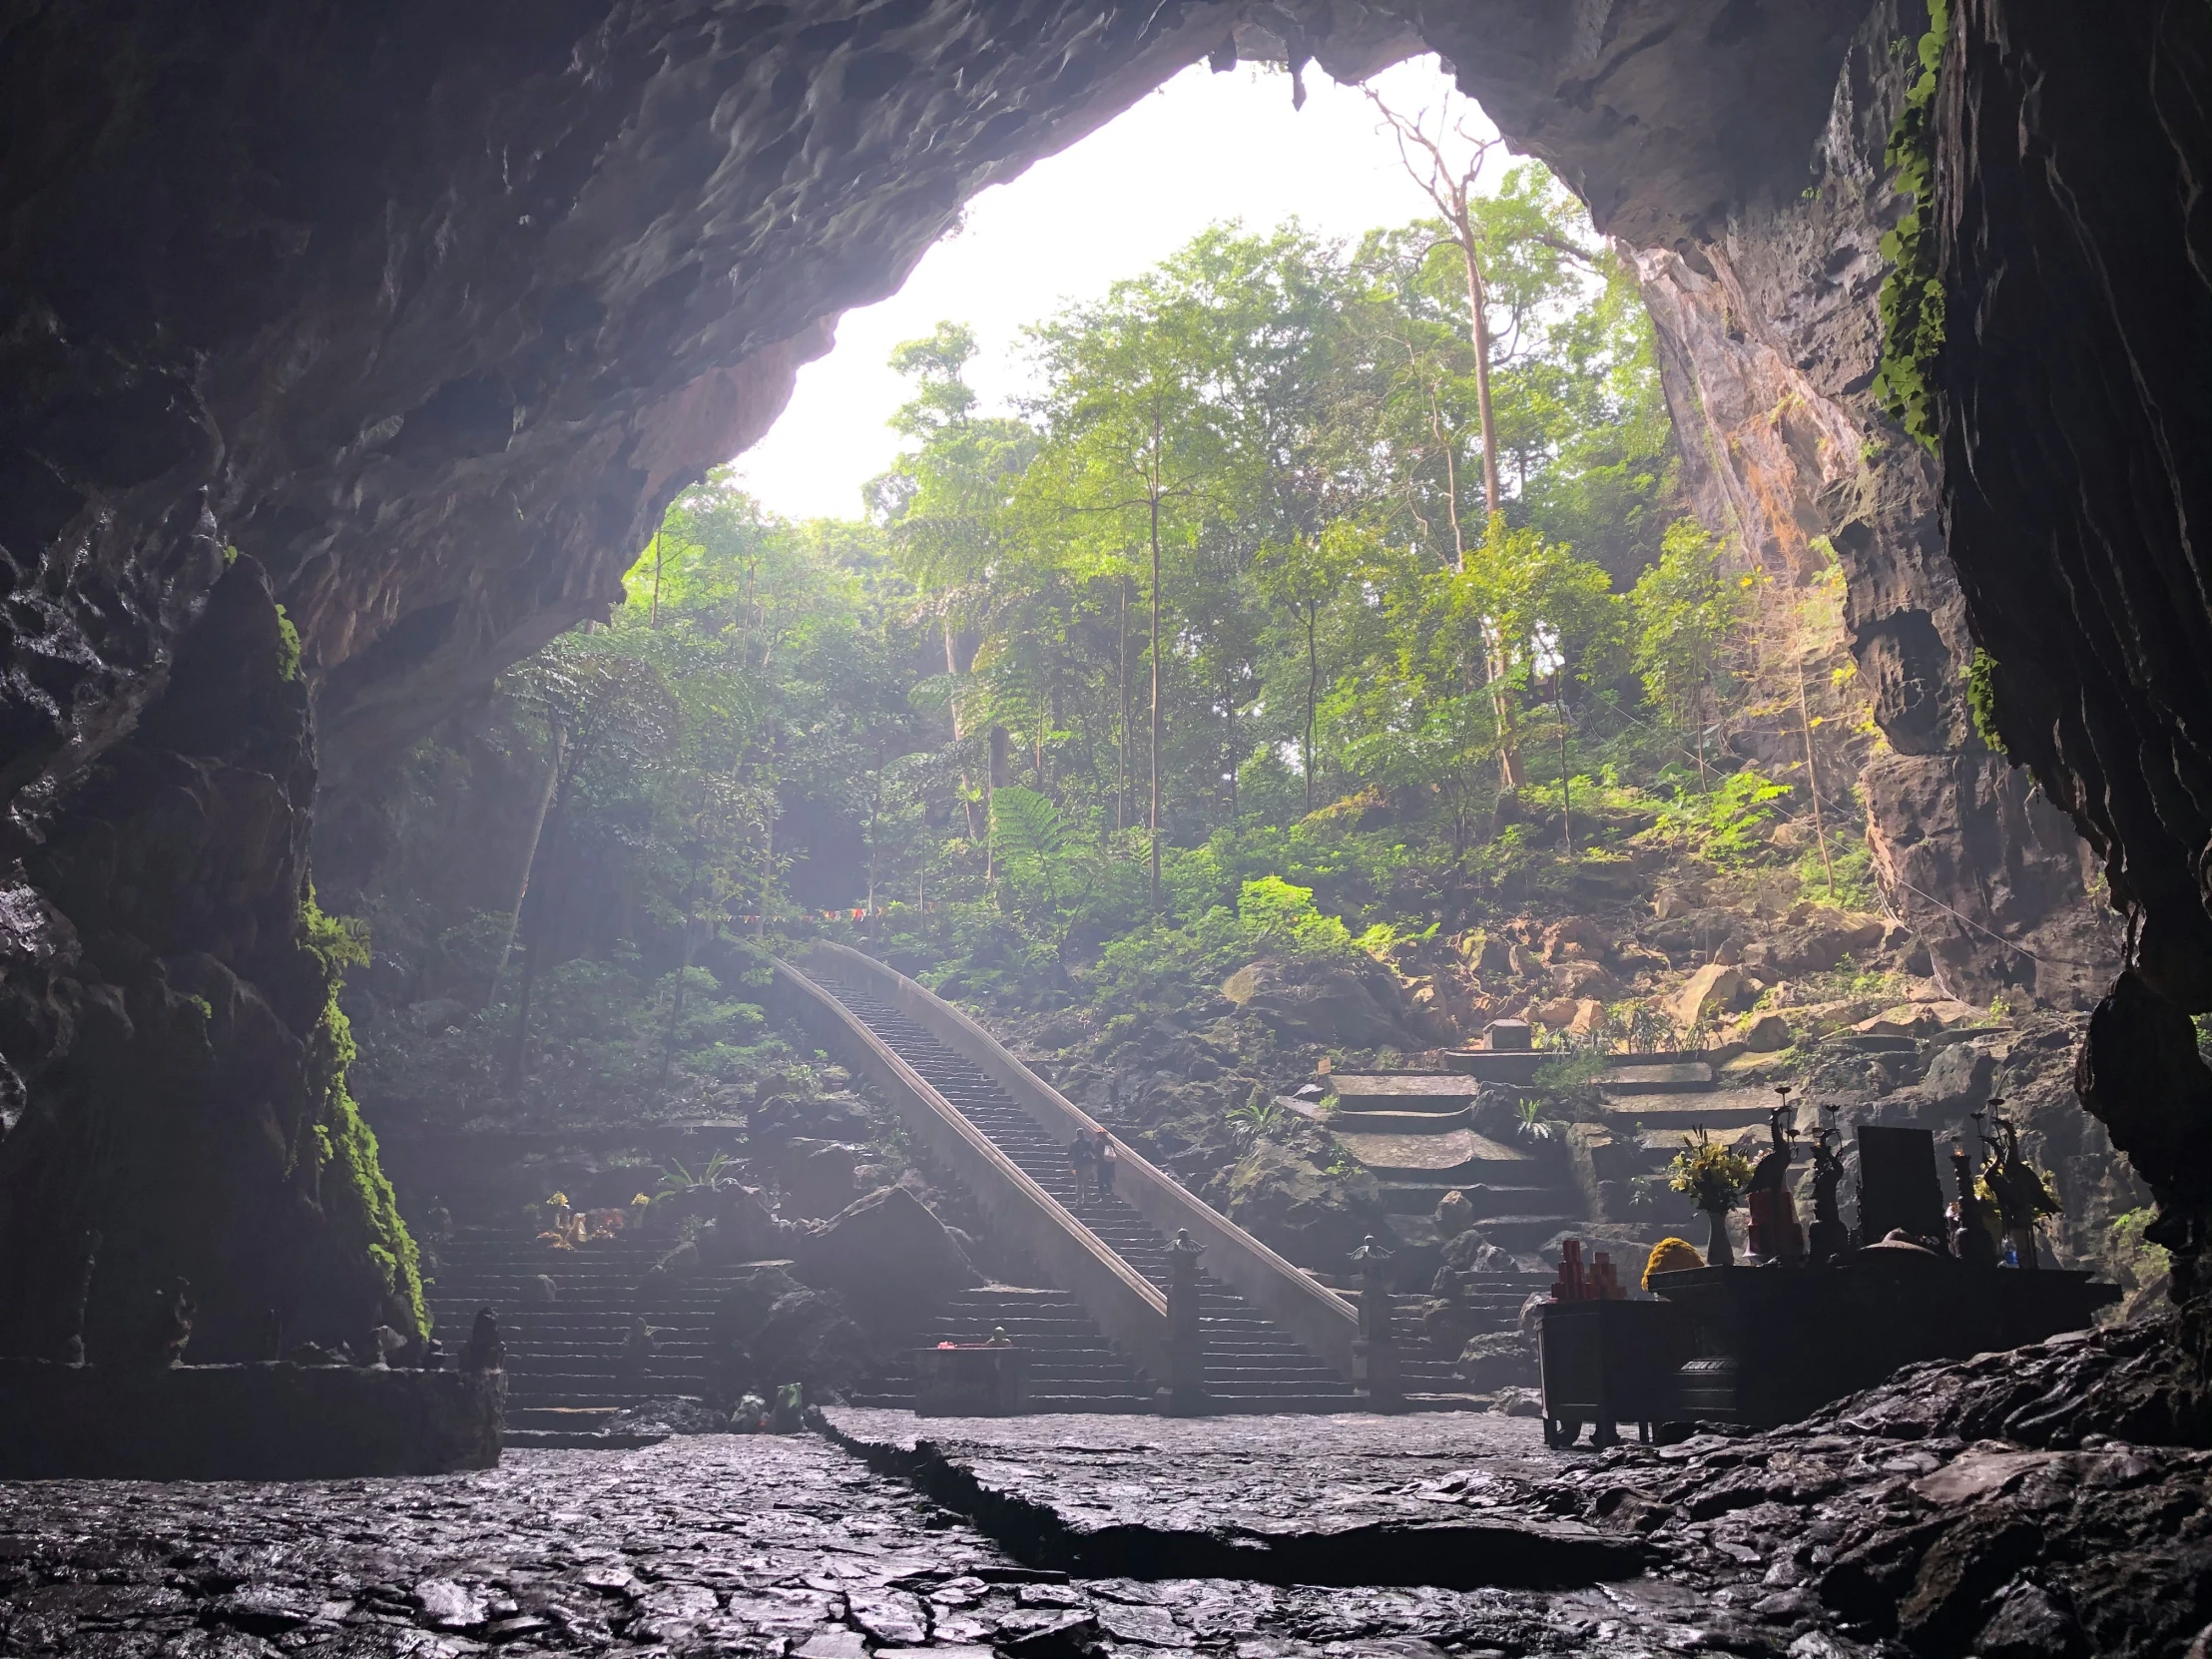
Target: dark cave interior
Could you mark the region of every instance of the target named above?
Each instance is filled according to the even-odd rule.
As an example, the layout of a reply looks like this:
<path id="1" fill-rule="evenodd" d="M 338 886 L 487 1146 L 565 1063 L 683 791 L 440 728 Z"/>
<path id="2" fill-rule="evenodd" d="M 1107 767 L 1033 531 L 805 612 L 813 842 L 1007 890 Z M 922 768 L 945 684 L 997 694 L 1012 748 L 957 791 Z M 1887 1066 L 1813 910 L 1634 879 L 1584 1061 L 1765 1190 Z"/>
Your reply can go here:
<path id="1" fill-rule="evenodd" d="M 510 664 L 620 601 L 620 577 L 677 491 L 766 431 L 843 310 L 889 292 L 973 194 L 1080 138 L 1224 41 L 1351 78 L 1419 50 L 1438 52 L 1517 149 L 1545 160 L 1640 262 L 1678 403 L 1763 386 L 1841 424 L 1816 461 L 1727 449 L 1701 486 L 1765 492 L 1832 540 L 1847 567 L 1851 636 L 1890 746 L 1871 808 L 1911 880 L 1940 895 L 1998 868 L 2020 937 L 2061 941 L 2071 923 L 2037 895 L 2078 858 L 2060 815 L 2101 860 L 2128 944 L 2078 1061 L 2079 1096 L 2157 1196 L 2190 1358 L 2208 1363 L 2198 1258 L 2212 1240 L 2212 1087 L 2189 1018 L 2212 1007 L 2212 560 L 2193 541 L 2212 514 L 2212 361 L 2211 11 L 2183 0 L 2104 9 L 1948 0 L 1919 201 L 1891 153 L 1932 11 L 1922 0 L 1292 0 L 1282 4 L 924 0 L 749 6 L 670 0 L 486 6 L 19 1 L 0 11 L 0 1345 L 41 1356 L 55 1346 L 88 1228 L 121 1264 L 174 1264 L 204 1287 L 201 1338 L 211 1355 L 251 1354 L 267 1308 L 329 1337 L 408 1312 L 402 1234 L 328 1052 L 329 961 L 309 878 L 357 883 L 374 847 L 314 834 L 378 793 L 394 756 Z M 1886 367 L 1932 415 L 1928 445 L 1881 411 L 1882 289 L 1908 220 L 1942 321 L 1931 347 Z M 1963 676 L 1985 655 L 1998 754 L 1973 730 Z M 1935 926 L 1929 948 L 1973 978 L 1975 940 Z M 126 1321 L 119 1272 L 95 1295 L 94 1331 Z"/>

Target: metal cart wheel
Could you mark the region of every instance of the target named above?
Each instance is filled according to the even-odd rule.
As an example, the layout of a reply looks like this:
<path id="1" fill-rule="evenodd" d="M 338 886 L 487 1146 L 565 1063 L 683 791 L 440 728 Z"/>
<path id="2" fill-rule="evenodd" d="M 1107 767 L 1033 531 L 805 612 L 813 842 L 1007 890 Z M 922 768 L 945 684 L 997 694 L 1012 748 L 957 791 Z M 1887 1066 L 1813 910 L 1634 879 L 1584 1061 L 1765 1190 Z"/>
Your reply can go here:
<path id="1" fill-rule="evenodd" d="M 1601 1419 L 1593 1425 L 1591 1444 L 1593 1448 L 1601 1450 L 1616 1446 L 1619 1442 L 1616 1424 L 1608 1419 Z"/>
<path id="2" fill-rule="evenodd" d="M 1579 1419 L 1545 1417 L 1544 1422 L 1544 1437 L 1547 1447 L 1561 1449 L 1573 1446 L 1579 1437 L 1582 1425 Z"/>

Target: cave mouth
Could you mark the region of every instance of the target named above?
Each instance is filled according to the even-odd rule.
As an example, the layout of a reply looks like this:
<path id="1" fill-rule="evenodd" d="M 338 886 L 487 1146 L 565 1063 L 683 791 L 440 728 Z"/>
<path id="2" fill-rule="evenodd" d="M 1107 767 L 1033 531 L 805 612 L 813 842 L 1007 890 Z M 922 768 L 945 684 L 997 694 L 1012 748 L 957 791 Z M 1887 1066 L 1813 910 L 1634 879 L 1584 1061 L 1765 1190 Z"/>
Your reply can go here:
<path id="1" fill-rule="evenodd" d="M 0 1343 L 51 1364 L 83 1345 L 157 1367 L 188 1304 L 198 1353 L 235 1359 L 424 1327 L 422 1258 L 379 1148 L 341 986 L 418 1019 L 425 1052 L 454 1025 L 390 951 L 397 902 L 354 927 L 376 870 L 442 810 L 465 807 L 418 744 L 453 719 L 487 773 L 504 760 L 487 687 L 623 601 L 623 579 L 680 496 L 771 427 L 842 311 L 885 290 L 976 194 L 1067 146 L 1205 55 L 1279 50 L 1294 73 L 1437 51 L 1513 145 L 1552 169 L 1631 259 L 1695 516 L 1780 569 L 1825 542 L 1871 753 L 1857 775 L 1879 888 L 1940 989 L 2053 1009 L 2004 1058 L 2038 1086 L 2045 1157 L 2111 1201 L 2099 1231 L 2168 1252 L 2171 1290 L 2190 1304 L 2212 1215 L 2211 1085 L 2193 1018 L 2212 1005 L 2208 762 L 2191 727 L 2206 610 L 2191 533 L 2211 447 L 2188 376 L 2212 331 L 2194 191 L 2211 147 L 2192 109 L 2212 47 L 2203 7 L 2086 21 L 2001 0 L 1657 1 L 1564 26 L 1555 7 L 1481 0 L 1416 20 L 1356 5 L 1037 7 L 981 0 L 828 8 L 562 5 L 479 29 L 423 3 L 342 22 L 251 4 L 221 19 L 125 0 L 95 14 L 52 7 L 5 24 L 0 458 L 0 730 L 9 738 L 0 1010 Z M 1886 1531 L 1818 1594 L 1931 1650 L 2005 1616 L 1983 1645 L 2083 1647 L 2073 1600 L 2018 1567 L 2018 1525 L 1936 1549 L 1933 1530 Z M 390 1604 L 466 1631 L 539 1614 L 427 1577 Z M 1328 931 L 1311 889 L 1270 869 L 1240 923 Z M 1235 753 L 1190 821 L 1299 784 L 1283 746 L 1248 780 Z M 637 890 L 578 881 L 577 928 L 622 927 L 644 908 Z M 2194 1304 L 2151 1358 L 2095 1346 L 2118 1368 L 2202 1361 Z M 224 1616 L 263 1632 L 311 1624 L 315 1609 L 243 1597 Z M 979 993 L 1036 971 L 1002 936 L 971 964 Z M 1905 1595 L 1919 1555 L 1959 1566 L 1940 1594 Z M 1152 1069 L 1221 1067 L 1182 1030 Z M 1523 963 L 1577 941 L 1536 935 L 1494 953 Z M 2069 1124 L 2059 1081 L 2089 1002 Z M 2068 1432 L 2137 1431 L 2122 1402 Z M 1382 832 L 1401 808 L 1382 795 L 1353 807 Z M 1985 1493 L 2047 1467 L 1985 1465 Z M 1353 982 L 1332 1018 L 1370 1017 Z M 2144 1433 L 2202 1436 L 2185 1412 Z M 1562 759 L 1557 827 L 1576 832 Z"/>

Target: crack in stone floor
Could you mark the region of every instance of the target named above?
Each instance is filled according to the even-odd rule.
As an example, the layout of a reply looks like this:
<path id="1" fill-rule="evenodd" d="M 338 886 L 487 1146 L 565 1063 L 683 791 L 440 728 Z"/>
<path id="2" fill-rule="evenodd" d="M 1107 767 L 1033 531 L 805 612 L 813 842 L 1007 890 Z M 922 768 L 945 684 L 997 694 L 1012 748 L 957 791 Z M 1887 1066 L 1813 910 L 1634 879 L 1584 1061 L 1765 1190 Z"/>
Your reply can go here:
<path id="1" fill-rule="evenodd" d="M 1691 1592 L 1652 1576 L 1568 1591 L 1287 1586 L 1217 1578 L 1074 1577 L 1021 1564 L 962 1519 L 823 1437 L 689 1436 L 630 1452 L 514 1450 L 494 1470 L 435 1478 L 266 1484 L 59 1481 L 0 1485 L 0 1654 L 217 1656 L 591 1653 L 850 1659 L 917 1648 L 957 1657 L 1206 1654 L 1243 1659 L 1368 1655 L 1659 1654 L 1710 1651 Z"/>

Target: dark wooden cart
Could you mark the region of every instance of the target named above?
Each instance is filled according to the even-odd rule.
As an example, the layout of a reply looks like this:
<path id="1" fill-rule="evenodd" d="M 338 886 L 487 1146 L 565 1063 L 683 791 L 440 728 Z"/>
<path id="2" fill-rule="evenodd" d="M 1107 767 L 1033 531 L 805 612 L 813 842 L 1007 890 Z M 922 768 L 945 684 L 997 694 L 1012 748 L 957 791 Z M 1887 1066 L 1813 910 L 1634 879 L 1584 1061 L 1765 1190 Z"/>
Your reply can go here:
<path id="1" fill-rule="evenodd" d="M 1710 1267 L 1651 1276 L 1652 1288 L 1689 1318 L 1696 1355 L 1676 1380 L 1676 1413 L 1681 1419 L 1723 1421 L 1761 1427 L 1797 1420 L 1836 1399 L 1881 1382 L 1904 1365 L 2010 1349 L 2087 1325 L 2119 1292 L 2078 1272 L 1981 1268 L 1916 1253 L 1870 1249 L 1837 1268 Z"/>
<path id="2" fill-rule="evenodd" d="M 1664 1302 L 1597 1300 L 1549 1304 L 1543 1310 L 1539 1336 L 1546 1445 L 1573 1445 L 1585 1422 L 1593 1424 L 1593 1444 L 1601 1447 L 1617 1443 L 1619 1422 L 1636 1422 L 1642 1439 L 1649 1442 L 1654 1425 L 1673 1415 L 1674 1375 L 1693 1350 L 1690 1324 L 1680 1310 Z"/>
<path id="3" fill-rule="evenodd" d="M 915 1412 L 922 1416 L 999 1416 L 1023 1414 L 1028 1410 L 1028 1349 L 1001 1345 L 948 1345 L 912 1351 L 915 1384 Z"/>

